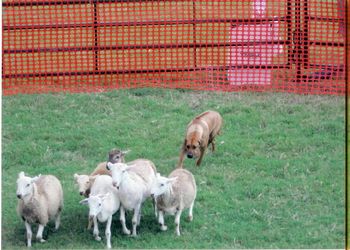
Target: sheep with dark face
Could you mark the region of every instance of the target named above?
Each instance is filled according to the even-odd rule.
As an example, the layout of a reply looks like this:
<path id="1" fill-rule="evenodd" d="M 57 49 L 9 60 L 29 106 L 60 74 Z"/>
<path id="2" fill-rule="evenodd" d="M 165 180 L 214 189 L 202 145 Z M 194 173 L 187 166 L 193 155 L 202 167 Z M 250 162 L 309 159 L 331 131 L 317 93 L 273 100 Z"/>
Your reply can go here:
<path id="1" fill-rule="evenodd" d="M 76 173 L 74 175 L 74 180 L 78 187 L 80 195 L 84 195 L 85 197 L 89 197 L 91 190 L 91 188 L 94 182 L 95 178 L 99 175 L 107 175 L 111 176 L 111 172 L 107 169 L 107 162 L 102 162 L 97 165 L 97 166 L 93 172 L 89 175 L 82 174 L 80 175 Z M 125 155 L 131 150 L 124 151 L 117 149 L 112 149 L 108 154 L 108 161 L 111 161 L 112 163 L 125 162 Z M 90 229 L 93 223 L 91 219 L 89 219 L 87 228 Z"/>
<path id="2" fill-rule="evenodd" d="M 80 175 L 76 173 L 74 175 L 74 179 L 78 187 L 80 195 L 84 195 L 85 197 L 89 197 L 91 187 L 97 175 L 111 175 L 110 171 L 106 168 L 107 164 L 107 162 L 100 162 L 94 170 L 90 175 L 82 174 Z M 109 152 L 108 157 L 108 162 L 115 163 L 121 162 L 125 162 L 125 155 L 130 151 L 123 151 L 118 149 L 114 149 Z"/>
<path id="3" fill-rule="evenodd" d="M 122 151 L 118 149 L 113 149 L 109 152 L 108 157 L 108 162 L 114 163 L 121 162 L 125 162 L 124 156 L 128 153 L 130 152 L 130 150 L 124 151 Z M 107 165 L 107 162 L 105 162 L 105 169 Z"/>
<path id="4" fill-rule="evenodd" d="M 27 233 L 27 246 L 31 247 L 32 232 L 31 228 L 31 224 L 39 224 L 38 231 L 36 237 L 39 242 L 45 242 L 42 236 L 44 228 L 50 219 L 55 219 L 55 229 L 58 230 L 60 223 L 60 216 L 63 206 L 63 190 L 60 181 L 55 176 L 51 175 L 36 176 L 32 178 L 24 175 L 24 172 L 20 172 L 17 181 L 17 192 L 16 192 L 18 200 L 17 212 L 24 221 Z"/>

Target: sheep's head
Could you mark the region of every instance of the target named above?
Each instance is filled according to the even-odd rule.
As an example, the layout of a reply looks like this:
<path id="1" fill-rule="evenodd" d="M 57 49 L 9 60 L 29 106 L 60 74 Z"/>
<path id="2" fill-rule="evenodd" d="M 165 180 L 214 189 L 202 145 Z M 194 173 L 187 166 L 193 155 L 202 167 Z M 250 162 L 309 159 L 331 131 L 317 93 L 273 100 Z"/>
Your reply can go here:
<path id="1" fill-rule="evenodd" d="M 92 195 L 88 198 L 84 199 L 81 202 L 80 200 L 80 204 L 87 205 L 89 206 L 89 216 L 93 218 L 94 217 L 95 217 L 100 213 L 101 213 L 103 208 L 103 204 L 104 200 L 112 193 L 107 192 L 109 193 L 106 194 Z"/>
<path id="2" fill-rule="evenodd" d="M 168 178 L 166 177 L 161 176 L 158 172 L 156 178 L 156 179 L 152 186 L 151 191 L 151 195 L 156 197 L 161 195 L 165 193 L 168 189 L 169 190 L 173 182 L 177 181 L 177 177 Z"/>
<path id="3" fill-rule="evenodd" d="M 40 176 L 41 175 L 32 178 L 27 176 L 25 176 L 24 172 L 20 172 L 18 176 L 17 183 L 17 189 L 16 194 L 18 199 L 24 199 L 28 197 L 30 197 L 33 192 L 33 184 Z"/>
<path id="4" fill-rule="evenodd" d="M 113 185 L 118 189 L 119 189 L 120 184 L 122 181 L 129 167 L 129 166 L 124 163 L 115 163 L 115 164 L 108 162 L 107 165 L 107 169 L 111 171 L 113 181 Z"/>
<path id="5" fill-rule="evenodd" d="M 118 163 L 125 162 L 124 156 L 129 152 L 130 152 L 130 150 L 124 151 L 122 151 L 118 149 L 114 149 L 110 151 L 108 155 L 108 162 L 110 162 L 114 164 L 114 163 Z"/>
<path id="6" fill-rule="evenodd" d="M 89 193 L 93 182 L 96 177 L 97 176 L 92 176 L 84 175 L 74 174 L 74 179 L 76 184 L 77 184 L 79 191 L 80 195 L 83 195 L 87 197 L 89 196 Z"/>

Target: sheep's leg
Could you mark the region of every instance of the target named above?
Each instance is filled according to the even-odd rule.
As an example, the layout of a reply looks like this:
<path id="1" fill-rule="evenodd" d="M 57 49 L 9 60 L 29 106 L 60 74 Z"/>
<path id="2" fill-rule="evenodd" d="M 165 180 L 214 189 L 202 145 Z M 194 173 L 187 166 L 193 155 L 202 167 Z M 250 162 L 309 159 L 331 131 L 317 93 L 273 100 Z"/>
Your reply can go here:
<path id="1" fill-rule="evenodd" d="M 40 224 L 39 225 L 36 237 L 37 240 L 42 243 L 46 241 L 43 239 L 42 238 L 44 227 L 44 225 Z"/>
<path id="2" fill-rule="evenodd" d="M 55 220 L 55 230 L 59 230 L 58 229 L 60 225 L 60 219 L 61 215 L 62 214 L 58 213 Z"/>
<path id="3" fill-rule="evenodd" d="M 160 223 L 160 228 L 162 231 L 166 231 L 167 229 L 167 227 L 164 223 L 164 212 L 161 210 L 158 211 L 158 217 L 159 215 L 158 219 L 159 225 Z"/>
<path id="4" fill-rule="evenodd" d="M 93 218 L 94 229 L 93 230 L 93 235 L 95 238 L 95 240 L 100 241 L 101 239 L 99 236 L 99 232 L 97 218 L 95 215 Z"/>
<path id="5" fill-rule="evenodd" d="M 26 221 L 25 222 L 26 231 L 27 241 L 27 246 L 30 247 L 31 247 L 32 232 L 30 224 Z"/>
<path id="6" fill-rule="evenodd" d="M 126 221 L 125 218 L 125 210 L 123 206 L 120 206 L 120 220 L 122 225 L 123 233 L 128 235 L 130 234 L 130 230 L 127 229 L 125 221 Z"/>
<path id="7" fill-rule="evenodd" d="M 193 220 L 193 212 L 194 200 L 191 204 L 189 209 L 188 220 L 191 221 Z"/>
<path id="8" fill-rule="evenodd" d="M 141 225 L 140 224 L 141 216 L 142 215 L 141 208 L 140 208 L 137 219 L 137 226 Z"/>
<path id="9" fill-rule="evenodd" d="M 157 210 L 158 212 L 157 207 L 156 198 L 152 197 L 154 198 L 152 198 L 154 211 L 155 215 L 155 218 L 159 217 L 158 216 Z"/>
<path id="10" fill-rule="evenodd" d="M 110 249 L 111 247 L 111 229 L 112 217 L 111 215 L 108 219 L 106 226 L 105 232 L 107 243 L 107 248 Z"/>
<path id="11" fill-rule="evenodd" d="M 176 233 L 178 237 L 179 235 L 180 237 L 180 228 L 179 230 L 180 226 L 180 219 L 182 211 L 183 210 L 178 210 L 175 215 Z"/>
<path id="12" fill-rule="evenodd" d="M 136 229 L 137 227 L 138 217 L 140 216 L 141 204 L 139 204 L 135 207 L 134 212 L 134 214 L 132 219 L 132 223 L 133 229 L 132 236 L 136 237 L 137 235 Z"/>
<path id="13" fill-rule="evenodd" d="M 88 224 L 87 229 L 90 230 L 92 226 L 93 222 L 93 221 L 89 216 L 88 220 Z"/>

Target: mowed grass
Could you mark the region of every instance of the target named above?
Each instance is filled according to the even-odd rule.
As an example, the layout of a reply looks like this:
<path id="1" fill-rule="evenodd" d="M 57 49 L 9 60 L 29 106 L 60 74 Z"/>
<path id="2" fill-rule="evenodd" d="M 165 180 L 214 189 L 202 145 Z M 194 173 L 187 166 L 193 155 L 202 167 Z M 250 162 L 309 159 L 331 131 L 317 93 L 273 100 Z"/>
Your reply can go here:
<path id="1" fill-rule="evenodd" d="M 225 93 L 151 89 L 135 89 L 92 94 L 58 94 L 3 96 L 2 151 L 2 248 L 7 249 L 25 248 L 25 229 L 23 223 L 16 213 L 16 180 L 19 172 L 24 171 L 29 175 L 52 174 L 58 177 L 63 184 L 65 200 L 61 227 L 58 232 L 53 232 L 54 226 L 51 222 L 44 232 L 47 243 L 33 243 L 33 249 L 88 249 L 105 248 L 104 226 L 100 226 L 101 242 L 95 241 L 91 231 L 86 230 L 88 208 L 78 204 L 81 199 L 73 182 L 73 173 L 90 173 L 98 163 L 106 160 L 107 152 L 114 147 L 131 150 L 126 159 L 146 158 L 152 160 L 161 174 L 168 175 L 176 165 L 186 126 L 194 116 L 208 109 L 220 111 L 224 120 L 223 132 L 217 139 L 217 152 L 208 152 L 199 168 L 189 159 L 185 159 L 185 167 L 195 175 L 198 189 L 193 222 L 186 221 L 187 211 L 183 213 L 181 224 L 181 237 L 175 237 L 174 216 L 167 216 L 168 232 L 161 232 L 153 214 L 151 202 L 147 201 L 143 208 L 143 215 L 137 238 L 122 235 L 118 212 L 115 216 L 112 225 L 112 247 L 117 248 L 296 248 L 344 248 L 345 229 L 345 182 L 344 97 L 328 96 L 306 96 L 278 93 Z M 131 216 L 130 212 L 127 219 L 129 228 Z"/>

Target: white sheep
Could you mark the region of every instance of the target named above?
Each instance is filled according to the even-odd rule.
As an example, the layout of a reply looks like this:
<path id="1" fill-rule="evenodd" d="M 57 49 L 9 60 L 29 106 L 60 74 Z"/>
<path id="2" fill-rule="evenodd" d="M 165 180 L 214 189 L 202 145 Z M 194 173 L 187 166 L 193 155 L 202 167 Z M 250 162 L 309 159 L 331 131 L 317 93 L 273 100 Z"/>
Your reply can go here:
<path id="1" fill-rule="evenodd" d="M 27 239 L 27 246 L 31 247 L 32 232 L 31 228 L 31 224 L 38 223 L 39 225 L 36 238 L 39 242 L 45 242 L 42 235 L 45 227 L 49 220 L 55 219 L 55 229 L 58 230 L 60 223 L 60 216 L 63 206 L 63 190 L 60 181 L 55 176 L 49 175 L 40 175 L 32 178 L 24 175 L 24 172 L 20 172 L 17 181 L 17 189 L 16 193 L 18 201 L 17 211 L 25 223 Z"/>
<path id="2" fill-rule="evenodd" d="M 152 188 L 152 196 L 156 197 L 156 201 L 158 212 L 158 221 L 161 227 L 162 232 L 168 229 L 164 222 L 164 212 L 171 214 L 175 214 L 176 234 L 180 237 L 180 218 L 181 214 L 184 209 L 189 208 L 189 213 L 188 218 L 191 222 L 193 218 L 193 209 L 194 203 L 196 196 L 196 183 L 194 177 L 191 172 L 185 169 L 176 169 L 167 177 L 162 177 L 158 172 L 156 180 Z"/>
<path id="3" fill-rule="evenodd" d="M 110 171 L 106 168 L 107 162 L 100 162 L 91 174 L 89 175 L 84 174 L 80 175 L 76 173 L 74 175 L 74 179 L 78 187 L 80 195 L 84 195 L 85 197 L 89 197 L 90 190 L 93 183 L 96 175 L 111 175 Z M 122 151 L 118 149 L 114 149 L 109 152 L 108 158 L 108 162 L 116 163 L 119 162 L 125 162 L 124 156 L 129 152 L 130 152 L 130 150 L 124 151 Z"/>
<path id="4" fill-rule="evenodd" d="M 91 192 L 89 197 L 81 201 L 80 200 L 80 204 L 89 205 L 89 217 L 93 219 L 94 225 L 93 234 L 96 240 L 100 241 L 98 225 L 97 221 L 102 222 L 107 222 L 105 232 L 107 244 L 107 248 L 111 248 L 111 228 L 112 218 L 113 214 L 117 212 L 120 206 L 120 202 L 118 197 L 116 188 L 112 184 L 112 178 L 107 175 L 98 175 L 95 179 L 93 186 L 91 188 Z"/>
<path id="5" fill-rule="evenodd" d="M 141 212 L 141 207 L 143 202 L 149 197 L 151 193 L 151 189 L 156 178 L 156 172 L 154 164 L 150 161 L 146 160 L 142 160 L 140 165 L 140 159 L 138 164 L 134 164 L 128 165 L 124 163 L 115 163 L 117 164 L 108 163 L 107 166 L 111 171 L 112 175 L 113 183 L 118 189 L 118 195 L 121 202 L 120 213 L 120 220 L 122 224 L 123 232 L 126 234 L 130 234 L 130 232 L 127 228 L 125 224 L 125 210 L 134 210 L 134 214 L 132 219 L 132 223 L 133 227 L 132 236 L 136 236 L 136 227 L 140 224 Z"/>
<path id="6" fill-rule="evenodd" d="M 153 162 L 147 159 L 137 159 L 126 163 L 129 167 L 129 171 L 133 172 L 141 176 L 148 175 L 149 169 L 150 168 L 144 168 L 143 165 L 147 165 L 153 169 L 154 173 L 158 173 L 157 172 L 156 168 Z M 155 203 L 155 199 L 152 199 L 154 210 L 155 216 L 157 219 L 157 209 Z M 112 161 L 111 163 L 113 163 Z M 111 175 L 111 172 L 110 173 Z"/>

